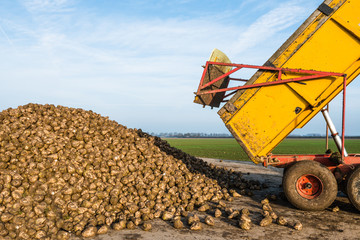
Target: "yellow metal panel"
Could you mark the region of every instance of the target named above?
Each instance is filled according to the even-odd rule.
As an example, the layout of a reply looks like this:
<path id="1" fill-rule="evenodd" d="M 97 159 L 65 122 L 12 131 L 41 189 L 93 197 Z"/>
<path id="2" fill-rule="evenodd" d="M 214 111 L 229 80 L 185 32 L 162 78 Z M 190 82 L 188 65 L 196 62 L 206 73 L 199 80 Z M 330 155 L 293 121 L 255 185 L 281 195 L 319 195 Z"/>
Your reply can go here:
<path id="1" fill-rule="evenodd" d="M 241 140 L 243 142 L 244 142 L 251 153 L 257 153 L 263 150 L 263 149 L 272 139 L 274 134 L 277 134 L 283 130 L 285 124 L 291 124 L 291 122 L 296 121 L 297 115 L 294 108 L 299 107 L 303 109 L 308 105 L 305 101 L 299 101 L 299 96 L 292 89 L 285 85 L 278 85 L 259 89 L 261 90 L 238 112 L 234 116 L 229 123 Z M 292 109 L 292 111 L 288 111 L 288 109 Z"/>
<path id="2" fill-rule="evenodd" d="M 225 105 L 219 112 L 223 121 L 253 161 L 258 162 L 271 151 L 289 134 L 297 127 L 302 127 L 342 90 L 342 78 L 329 77 L 317 80 L 303 81 L 303 84 L 293 83 L 240 91 L 228 102 L 237 109 L 234 113 L 226 109 L 234 109 Z M 291 68 L 312 69 L 320 71 L 338 72 L 348 74 L 348 84 L 359 74 L 360 44 L 360 1 L 356 0 L 345 1 L 340 0 L 324 1 L 335 10 L 329 17 L 316 10 L 309 18 L 279 50 L 267 62 L 278 67 Z M 248 84 L 272 81 L 276 80 L 275 74 L 267 72 L 258 72 L 252 78 Z M 296 75 L 286 74 L 286 78 L 292 78 Z M 301 108 L 300 113 L 295 113 L 295 108 Z"/>

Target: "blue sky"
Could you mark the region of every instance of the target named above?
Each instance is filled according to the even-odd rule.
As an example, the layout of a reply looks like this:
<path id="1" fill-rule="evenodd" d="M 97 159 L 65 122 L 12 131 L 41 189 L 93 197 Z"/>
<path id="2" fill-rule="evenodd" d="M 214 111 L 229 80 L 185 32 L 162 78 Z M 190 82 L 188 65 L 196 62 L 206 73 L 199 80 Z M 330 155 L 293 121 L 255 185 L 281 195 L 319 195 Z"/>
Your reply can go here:
<path id="1" fill-rule="evenodd" d="M 0 101 L 0 110 L 26 104 L 30 102 L 43 104 L 48 103 L 73 107 L 78 107 L 97 112 L 131 128 L 140 128 L 148 132 L 191 132 L 224 133 L 228 132 L 216 111 L 193 103 L 193 93 L 197 88 L 202 72 L 202 67 L 214 47 L 226 53 L 233 62 L 262 65 L 315 9 L 323 2 L 319 0 L 267 0 L 263 1 L 249 0 L 238 1 L 202 0 L 157 1 L 153 0 L 112 1 L 94 0 L 0 0 L 0 75 L 2 83 Z M 348 92 L 348 97 L 347 134 L 360 135 L 359 115 L 356 111 L 360 101 L 358 94 L 359 84 L 355 82 Z M 322 116 L 318 116 L 304 128 L 295 132 L 299 134 L 312 133 L 323 133 L 324 126 Z M 340 127 L 340 98 L 331 105 L 335 123 Z"/>

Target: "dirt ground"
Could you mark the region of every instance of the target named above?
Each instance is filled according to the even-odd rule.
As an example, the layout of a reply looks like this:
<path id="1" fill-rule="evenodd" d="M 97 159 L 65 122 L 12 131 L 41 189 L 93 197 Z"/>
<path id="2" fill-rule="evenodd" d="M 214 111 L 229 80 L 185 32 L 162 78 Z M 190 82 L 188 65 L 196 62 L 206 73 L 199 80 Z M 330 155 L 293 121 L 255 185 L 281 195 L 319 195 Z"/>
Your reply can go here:
<path id="1" fill-rule="evenodd" d="M 237 198 L 232 202 L 226 204 L 234 209 L 248 208 L 251 212 L 252 226 L 251 230 L 247 231 L 240 229 L 235 220 L 230 220 L 225 217 L 215 218 L 215 226 L 211 227 L 203 224 L 203 230 L 199 231 L 191 231 L 188 226 L 181 230 L 174 229 L 171 222 L 165 222 L 159 219 L 150 221 L 152 224 L 152 230 L 147 233 L 139 228 L 132 230 L 110 231 L 106 234 L 95 237 L 96 240 L 111 240 L 120 239 L 131 240 L 154 239 L 164 240 L 171 239 L 196 239 L 200 240 L 211 239 L 312 239 L 360 239 L 360 214 L 349 202 L 344 194 L 339 193 L 337 198 L 330 208 L 323 211 L 313 212 L 303 211 L 296 209 L 281 196 L 282 194 L 281 182 L 282 178 L 282 169 L 277 169 L 271 167 L 267 168 L 247 162 L 229 161 L 225 160 L 221 161 L 214 159 L 203 159 L 217 165 L 243 172 L 246 179 L 254 179 L 267 184 L 268 188 L 259 191 L 253 190 L 254 196 L 244 196 Z M 270 202 L 273 209 L 279 216 L 283 216 L 291 223 L 299 220 L 303 225 L 303 229 L 300 231 L 294 229 L 290 226 L 281 226 L 274 223 L 266 227 L 260 227 L 259 224 L 262 218 L 260 201 L 270 194 L 275 194 L 278 198 Z M 202 221 L 207 214 L 197 212 Z M 340 207 L 340 211 L 336 212 L 331 211 L 336 206 Z M 72 238 L 77 240 L 80 238 Z"/>

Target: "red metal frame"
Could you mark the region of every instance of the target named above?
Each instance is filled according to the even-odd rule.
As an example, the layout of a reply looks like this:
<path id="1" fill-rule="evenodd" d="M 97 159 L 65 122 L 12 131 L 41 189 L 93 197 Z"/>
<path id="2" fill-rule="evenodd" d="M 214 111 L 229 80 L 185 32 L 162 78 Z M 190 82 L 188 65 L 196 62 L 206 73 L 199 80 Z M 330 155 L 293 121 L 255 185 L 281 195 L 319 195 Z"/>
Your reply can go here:
<path id="1" fill-rule="evenodd" d="M 344 74 L 341 73 L 327 72 L 311 70 L 284 68 L 271 67 L 254 65 L 241 64 L 227 63 L 213 62 L 207 61 L 202 76 L 196 95 L 200 95 L 231 91 L 232 90 L 238 90 L 254 88 L 281 84 L 293 82 L 297 82 L 306 80 L 310 80 L 327 77 L 344 77 Z M 213 90 L 205 91 L 200 91 L 203 89 L 226 77 L 227 77 L 243 68 L 265 70 L 274 72 L 278 72 L 278 76 L 276 81 L 247 85 L 233 87 Z M 220 76 L 205 84 L 204 83 L 204 79 L 210 65 L 228 66 L 235 67 L 232 70 Z M 292 73 L 296 73 L 311 74 L 306 76 L 295 78 L 282 80 L 282 75 L 286 72 Z M 245 82 L 249 80 L 233 78 L 229 78 L 229 80 L 241 81 Z M 226 94 L 224 98 L 228 96 Z"/>
<path id="2" fill-rule="evenodd" d="M 332 160 L 330 154 L 317 154 L 313 155 L 309 154 L 305 155 L 301 155 L 297 154 L 293 155 L 287 155 L 283 154 L 279 155 L 273 155 L 271 153 L 263 164 L 265 167 L 272 166 L 280 168 L 284 168 L 293 164 L 300 161 L 308 160 L 312 161 L 316 161 L 326 166 L 329 170 L 333 172 L 335 176 L 338 180 L 342 180 L 345 175 L 350 173 L 356 166 L 360 165 L 360 154 L 350 154 L 346 157 L 343 158 L 342 163 L 337 162 L 336 160 Z"/>
<path id="3" fill-rule="evenodd" d="M 328 167 L 335 175 L 336 169 L 340 170 L 342 174 L 338 178 L 343 177 L 343 174 L 349 173 L 356 165 L 360 165 L 360 154 L 350 154 L 346 157 L 344 156 L 345 142 L 345 118 L 346 96 L 347 75 L 342 73 L 329 72 L 310 70 L 283 68 L 241 64 L 227 63 L 213 62 L 207 61 L 202 76 L 196 95 L 202 95 L 222 92 L 233 91 L 233 92 L 224 95 L 222 102 L 227 97 L 235 93 L 239 90 L 264 87 L 273 85 L 317 79 L 327 77 L 343 77 L 343 93 L 342 116 L 342 138 L 341 157 L 340 162 L 338 162 L 331 160 L 331 155 L 327 154 L 313 155 L 274 155 L 270 154 L 267 159 L 263 164 L 265 166 L 285 167 L 299 161 L 308 160 L 318 161 Z M 259 83 L 213 90 L 202 90 L 205 88 L 226 77 L 230 80 L 247 82 L 248 80 L 234 78 L 230 78 L 230 75 L 244 68 L 263 70 L 278 73 L 277 80 L 270 82 Z M 216 78 L 205 84 L 204 83 L 204 79 L 210 65 L 229 66 L 234 68 L 226 73 Z M 287 79 L 282 79 L 282 75 L 287 72 L 288 73 L 298 73 L 307 74 L 306 76 Z"/>
<path id="4" fill-rule="evenodd" d="M 344 74 L 343 79 L 344 79 L 343 84 L 343 98 L 342 115 L 342 147 L 341 152 L 342 160 L 344 161 L 345 156 L 344 158 L 345 141 L 345 116 L 346 98 L 346 90 L 347 76 L 348 75 Z"/>

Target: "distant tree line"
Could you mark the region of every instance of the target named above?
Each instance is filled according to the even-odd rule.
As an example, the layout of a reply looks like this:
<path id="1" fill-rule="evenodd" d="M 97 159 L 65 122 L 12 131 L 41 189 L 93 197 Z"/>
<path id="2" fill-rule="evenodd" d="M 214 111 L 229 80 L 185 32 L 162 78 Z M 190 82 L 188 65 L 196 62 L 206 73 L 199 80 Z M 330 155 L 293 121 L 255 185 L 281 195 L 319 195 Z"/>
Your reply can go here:
<path id="1" fill-rule="evenodd" d="M 157 133 L 151 132 L 153 133 L 149 133 L 153 136 L 157 136 L 163 138 L 233 138 L 233 136 L 229 133 L 180 133 L 176 132 L 162 133 Z M 286 138 L 325 138 L 325 135 L 319 134 L 309 134 L 303 135 L 291 134 Z M 360 136 L 346 136 L 346 138 L 360 138 Z M 331 138 L 331 136 L 328 137 Z"/>
<path id="2" fill-rule="evenodd" d="M 310 134 L 302 135 L 290 134 L 290 135 L 286 137 L 289 138 L 326 138 L 326 135 L 322 134 Z M 357 139 L 360 138 L 360 136 L 349 136 L 345 135 L 345 138 L 353 139 Z M 328 138 L 332 138 L 330 132 Z"/>
<path id="3" fill-rule="evenodd" d="M 226 133 L 183 133 L 172 132 L 168 133 L 151 133 L 151 135 L 156 136 L 163 138 L 232 138 L 234 137 L 230 134 Z"/>

